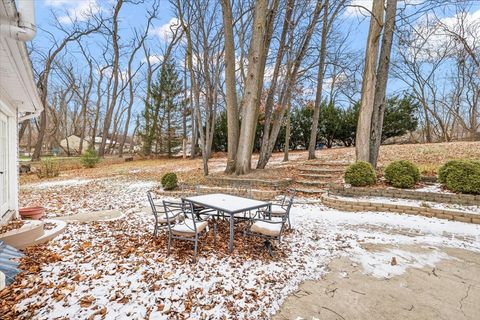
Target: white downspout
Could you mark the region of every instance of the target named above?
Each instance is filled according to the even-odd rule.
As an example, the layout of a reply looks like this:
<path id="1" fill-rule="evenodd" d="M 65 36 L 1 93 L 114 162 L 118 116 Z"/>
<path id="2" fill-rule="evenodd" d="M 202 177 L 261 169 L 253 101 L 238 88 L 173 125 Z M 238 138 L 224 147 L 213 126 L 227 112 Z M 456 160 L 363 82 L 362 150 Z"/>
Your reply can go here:
<path id="1" fill-rule="evenodd" d="M 10 23 L 3 21 L 0 22 L 0 35 L 15 39 L 23 42 L 32 40 L 36 35 L 35 12 L 35 0 L 17 0 L 18 6 L 18 25 L 13 25 Z"/>
<path id="2" fill-rule="evenodd" d="M 17 123 L 22 123 L 23 121 L 31 119 L 39 116 L 43 110 L 44 109 L 39 109 L 41 110 L 36 110 L 35 112 L 26 114 L 27 115 L 22 116 L 18 118 Z"/>

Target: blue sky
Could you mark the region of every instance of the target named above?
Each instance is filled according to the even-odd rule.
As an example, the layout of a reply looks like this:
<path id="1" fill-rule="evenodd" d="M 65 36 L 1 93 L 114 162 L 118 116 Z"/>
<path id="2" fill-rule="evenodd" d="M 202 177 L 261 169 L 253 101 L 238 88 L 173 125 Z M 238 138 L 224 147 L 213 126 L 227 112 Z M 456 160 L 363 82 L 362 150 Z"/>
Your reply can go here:
<path id="1" fill-rule="evenodd" d="M 51 43 L 48 39 L 48 34 L 45 30 L 57 35 L 59 31 L 52 27 L 52 9 L 60 20 L 64 25 L 69 26 L 67 13 L 80 19 L 87 8 L 93 8 L 93 10 L 107 10 L 115 4 L 115 0 L 36 0 L 37 6 L 37 23 L 40 28 L 34 45 L 47 49 Z M 349 46 L 351 50 L 357 50 L 363 54 L 367 37 L 369 20 L 368 12 L 359 7 L 371 7 L 372 0 L 351 0 L 352 6 L 347 8 L 341 16 L 342 23 L 340 27 L 345 32 L 349 31 Z M 125 4 L 120 14 L 120 32 L 121 40 L 125 45 L 131 37 L 133 27 L 143 31 L 146 25 L 146 11 L 151 5 L 152 1 L 146 0 L 144 4 L 138 5 Z M 159 16 L 153 23 L 153 27 L 149 41 L 152 48 L 152 56 L 160 52 L 159 48 L 164 42 L 164 33 L 172 19 L 176 18 L 168 0 L 161 0 Z M 94 55 L 100 55 L 94 36 L 85 41 L 90 44 L 87 49 Z M 415 12 L 417 3 L 421 3 L 421 0 L 407 0 L 409 11 L 417 18 L 422 15 Z M 391 80 L 389 84 L 389 92 L 393 93 L 402 90 L 402 82 Z M 438 16 L 447 18 L 454 14 L 443 8 L 437 10 Z M 83 59 L 77 50 L 73 47 L 70 52 L 74 58 L 79 61 Z M 480 3 L 471 7 L 471 13 L 480 13 Z M 144 59 L 143 53 L 139 53 L 137 63 Z M 405 1 L 399 1 L 399 8 L 405 7 Z M 82 63 L 78 62 L 77 66 L 82 67 Z"/>

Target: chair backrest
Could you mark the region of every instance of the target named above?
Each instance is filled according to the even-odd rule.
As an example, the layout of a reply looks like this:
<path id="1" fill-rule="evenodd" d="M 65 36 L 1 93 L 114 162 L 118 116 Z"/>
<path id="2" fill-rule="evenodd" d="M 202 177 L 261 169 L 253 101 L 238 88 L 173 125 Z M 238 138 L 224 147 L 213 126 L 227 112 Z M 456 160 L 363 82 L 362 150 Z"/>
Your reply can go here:
<path id="1" fill-rule="evenodd" d="M 291 205 L 292 205 L 296 194 L 296 190 L 294 189 L 287 189 L 285 193 L 281 202 L 281 206 L 286 208 L 290 209 Z"/>
<path id="2" fill-rule="evenodd" d="M 152 212 L 156 220 L 158 220 L 158 214 L 157 207 L 161 207 L 161 205 L 156 205 L 153 199 L 152 194 L 149 190 L 147 193 L 147 196 L 152 210 Z"/>
<path id="3" fill-rule="evenodd" d="M 189 229 L 196 233 L 197 230 L 196 225 L 196 221 L 192 203 L 182 199 L 182 202 L 177 202 L 163 201 L 167 223 L 170 233 L 171 231 L 171 224 L 184 225 Z M 189 219 L 178 219 L 177 216 L 182 216 Z M 187 222 L 191 220 L 191 223 Z"/>

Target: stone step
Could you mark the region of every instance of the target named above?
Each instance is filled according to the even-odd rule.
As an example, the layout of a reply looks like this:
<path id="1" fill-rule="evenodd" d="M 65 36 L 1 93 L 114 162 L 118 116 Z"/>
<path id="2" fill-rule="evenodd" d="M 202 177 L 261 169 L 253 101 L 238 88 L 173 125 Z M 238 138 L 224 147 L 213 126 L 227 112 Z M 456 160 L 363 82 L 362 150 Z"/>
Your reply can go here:
<path id="1" fill-rule="evenodd" d="M 297 174 L 301 177 L 309 179 L 335 179 L 339 177 L 331 174 L 321 174 L 303 173 L 299 173 L 301 174 Z"/>
<path id="2" fill-rule="evenodd" d="M 311 160 L 303 162 L 304 165 L 310 165 L 318 167 L 337 167 L 344 168 L 348 167 L 351 163 L 347 162 L 328 162 L 316 160 Z"/>
<path id="3" fill-rule="evenodd" d="M 299 193 L 311 194 L 313 195 L 317 194 L 319 195 L 327 192 L 327 190 L 319 188 L 305 187 L 298 187 L 294 189 Z"/>
<path id="4" fill-rule="evenodd" d="M 343 169 L 338 168 L 333 169 L 327 168 L 305 167 L 299 167 L 298 169 L 303 172 L 313 173 L 320 174 L 335 174 L 339 175 L 344 173 L 345 170 Z"/>
<path id="5" fill-rule="evenodd" d="M 332 182 L 324 181 L 320 181 L 302 180 L 297 180 L 296 182 L 301 185 L 308 186 L 329 187 Z"/>

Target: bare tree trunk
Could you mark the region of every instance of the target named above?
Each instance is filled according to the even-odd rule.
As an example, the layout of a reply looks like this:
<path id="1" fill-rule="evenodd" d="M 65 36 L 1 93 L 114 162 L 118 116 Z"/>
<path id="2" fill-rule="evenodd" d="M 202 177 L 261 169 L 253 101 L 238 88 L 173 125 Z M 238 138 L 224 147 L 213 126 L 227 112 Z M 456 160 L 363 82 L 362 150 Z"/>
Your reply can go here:
<path id="1" fill-rule="evenodd" d="M 230 0 L 221 0 L 222 7 L 225 43 L 225 75 L 226 97 L 227 110 L 228 152 L 227 165 L 224 173 L 230 174 L 235 171 L 235 162 L 238 145 L 239 133 L 239 117 L 236 91 L 235 68 L 235 50 L 233 32 L 233 26 L 232 9 L 230 4 Z"/>
<path id="2" fill-rule="evenodd" d="M 200 96 L 199 89 L 197 85 L 196 77 L 193 65 L 193 48 L 190 30 L 189 26 L 186 25 L 184 19 L 182 7 L 179 0 L 177 0 L 177 8 L 181 24 L 186 36 L 187 40 L 187 48 L 186 53 L 187 63 L 190 74 L 190 78 L 194 99 L 195 119 L 196 117 L 197 130 L 200 134 L 200 141 L 202 144 L 202 153 L 204 174 L 208 176 L 208 156 L 206 152 L 207 147 L 205 134 L 202 127 L 202 122 L 200 112 Z"/>
<path id="3" fill-rule="evenodd" d="M 119 81 L 119 60 L 120 56 L 118 40 L 119 40 L 118 31 L 118 16 L 121 8 L 123 4 L 123 0 L 117 0 L 114 11 L 113 18 L 113 29 L 112 34 L 113 50 L 114 54 L 112 74 L 113 74 L 114 80 L 110 103 L 107 107 L 107 111 L 105 117 L 103 129 L 102 140 L 99 149 L 98 155 L 103 158 L 105 151 L 106 143 L 112 119 L 113 112 L 116 104 L 117 98 L 118 89 Z"/>
<path id="4" fill-rule="evenodd" d="M 374 101 L 376 81 L 376 69 L 378 57 L 378 46 L 383 24 L 384 6 L 383 1 L 373 1 L 372 13 L 371 17 L 365 57 L 365 62 L 361 94 L 361 103 L 356 135 L 356 160 L 368 162 L 370 157 L 370 134 L 372 117 L 374 105 Z"/>
<path id="5" fill-rule="evenodd" d="M 287 110 L 286 130 L 285 131 L 285 138 L 284 155 L 283 162 L 285 162 L 289 161 L 289 143 L 290 139 L 291 123 L 291 107 L 289 106 Z"/>
<path id="6" fill-rule="evenodd" d="M 32 125 L 30 120 L 28 120 L 28 128 L 27 145 L 27 152 L 29 156 L 31 151 L 32 137 Z"/>
<path id="7" fill-rule="evenodd" d="M 93 85 L 93 65 L 91 60 L 84 54 L 89 66 L 89 74 L 87 88 L 83 93 L 83 97 L 81 97 L 82 105 L 82 126 L 80 136 L 79 150 L 79 154 L 81 155 L 83 151 L 83 146 L 86 133 L 87 122 L 88 116 L 88 105 L 90 101 L 90 95 Z"/>
<path id="8" fill-rule="evenodd" d="M 291 99 L 292 92 L 296 83 L 299 70 L 303 60 L 308 50 L 310 41 L 317 23 L 322 7 L 320 1 L 317 1 L 315 9 L 309 24 L 304 38 L 297 55 L 294 60 L 293 63 L 289 61 L 287 64 L 287 75 L 283 85 L 280 101 L 281 106 L 279 111 L 275 116 L 270 134 L 267 148 L 257 164 L 257 168 L 263 169 L 266 165 L 272 153 L 280 130 L 283 123 L 284 115 Z M 291 63 L 293 67 L 290 66 Z"/>
<path id="9" fill-rule="evenodd" d="M 326 46 L 328 30 L 328 20 L 329 0 L 326 0 L 324 4 L 324 11 L 322 31 L 321 41 L 320 56 L 317 78 L 316 98 L 315 100 L 310 137 L 308 149 L 308 159 L 315 159 L 316 143 L 318 125 L 321 105 L 322 103 L 322 94 L 324 78 L 325 70 Z"/>
<path id="10" fill-rule="evenodd" d="M 40 99 L 44 108 L 40 116 L 40 125 L 34 152 L 32 156 L 32 161 L 36 161 L 40 160 L 41 151 L 42 151 L 44 137 L 46 132 L 47 124 L 47 117 L 46 113 L 48 112 L 49 108 L 47 100 L 48 96 L 48 91 L 49 77 L 53 63 L 58 54 L 67 46 L 67 44 L 73 41 L 78 41 L 82 37 L 98 31 L 103 26 L 103 21 L 100 21 L 99 23 L 93 26 L 89 26 L 89 28 L 81 31 L 75 30 L 66 36 L 58 45 L 55 50 L 52 51 L 47 58 L 44 68 L 40 75 L 37 85 L 40 95 Z"/>
<path id="11" fill-rule="evenodd" d="M 269 138 L 270 138 L 271 123 L 273 114 L 274 97 L 276 93 L 278 81 L 278 78 L 284 55 L 286 38 L 289 28 L 292 28 L 292 16 L 295 0 L 289 0 L 287 3 L 287 7 L 279 43 L 276 60 L 270 86 L 265 104 L 265 120 L 263 132 L 261 148 L 260 149 L 259 160 L 257 164 L 257 168 L 261 168 L 263 164 L 267 162 Z"/>
<path id="12" fill-rule="evenodd" d="M 182 147 L 183 159 L 186 159 L 187 155 L 186 156 L 187 138 L 187 119 L 186 121 L 187 111 L 188 92 L 187 89 L 187 68 L 186 61 L 185 61 L 183 78 L 184 82 L 184 100 L 182 104 L 182 109 L 183 107 L 182 114 Z"/>
<path id="13" fill-rule="evenodd" d="M 19 130 L 18 136 L 18 140 L 20 143 L 26 130 L 28 125 L 29 125 L 30 120 L 26 120 L 24 121 L 23 121 Z"/>
<path id="14" fill-rule="evenodd" d="M 382 139 L 382 133 L 384 116 L 386 104 L 386 91 L 389 71 L 391 50 L 393 41 L 393 35 L 395 27 L 395 23 L 397 4 L 397 0 L 387 0 L 385 23 L 380 53 L 379 64 L 377 72 L 377 80 L 375 89 L 374 106 L 371 123 L 370 144 L 370 156 L 369 161 L 376 169 L 380 146 Z"/>
<path id="15" fill-rule="evenodd" d="M 244 107 L 236 160 L 236 174 L 247 174 L 251 169 L 251 160 L 253 149 L 253 142 L 255 135 L 255 131 L 257 119 L 257 112 L 259 105 L 259 91 L 262 90 L 263 78 L 263 73 L 260 69 L 263 56 L 267 54 L 263 41 L 266 29 L 267 0 L 256 0 L 252 35 L 249 50 L 247 81 L 245 87 Z"/>

